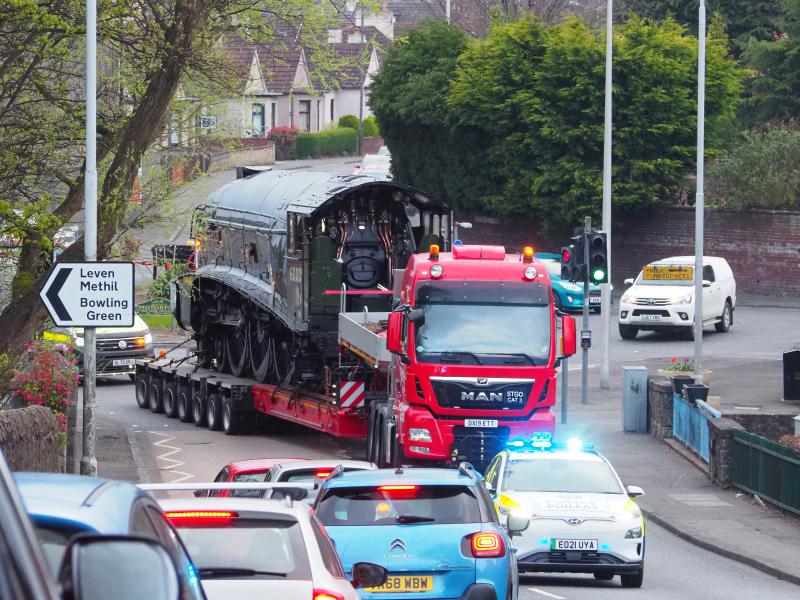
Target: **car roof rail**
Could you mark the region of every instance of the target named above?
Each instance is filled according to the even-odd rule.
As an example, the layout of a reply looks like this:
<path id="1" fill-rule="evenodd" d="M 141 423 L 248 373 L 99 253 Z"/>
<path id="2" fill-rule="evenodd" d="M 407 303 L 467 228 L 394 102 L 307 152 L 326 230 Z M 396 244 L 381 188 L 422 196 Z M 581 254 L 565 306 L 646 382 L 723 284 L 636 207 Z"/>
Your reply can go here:
<path id="1" fill-rule="evenodd" d="M 458 466 L 459 473 L 465 476 L 469 477 L 473 479 L 477 479 L 477 472 L 472 464 L 466 461 L 461 461 Z"/>
<path id="2" fill-rule="evenodd" d="M 340 477 L 345 471 L 345 467 L 341 464 L 339 464 L 333 469 L 327 479 L 332 479 L 338 477 Z"/>
<path id="3" fill-rule="evenodd" d="M 315 489 L 315 485 L 310 483 L 277 483 L 247 482 L 218 482 L 208 483 L 199 482 L 195 483 L 162 483 L 138 484 L 139 489 L 149 492 L 184 491 L 205 491 L 228 490 L 232 491 L 243 490 L 270 491 L 274 493 L 270 497 L 276 492 L 283 494 L 284 498 L 288 497 L 294 501 L 299 501 L 308 497 L 309 491 Z"/>

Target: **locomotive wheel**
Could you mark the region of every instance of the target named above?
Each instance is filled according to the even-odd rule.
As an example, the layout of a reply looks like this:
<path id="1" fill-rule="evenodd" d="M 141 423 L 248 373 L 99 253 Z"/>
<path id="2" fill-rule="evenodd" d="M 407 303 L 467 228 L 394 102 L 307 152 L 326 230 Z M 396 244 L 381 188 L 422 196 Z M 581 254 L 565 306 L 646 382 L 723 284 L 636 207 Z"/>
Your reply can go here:
<path id="1" fill-rule="evenodd" d="M 272 357 L 270 339 L 267 325 L 264 321 L 258 320 L 252 320 L 248 324 L 249 352 L 250 364 L 253 375 L 255 379 L 262 383 L 268 382 L 270 376 Z"/>
<path id="2" fill-rule="evenodd" d="M 225 373 L 229 372 L 228 356 L 227 351 L 227 345 L 225 337 L 221 335 L 217 335 L 214 339 L 214 358 L 216 362 L 216 370 Z"/>
<path id="3" fill-rule="evenodd" d="M 246 376 L 249 369 L 249 360 L 247 330 L 245 327 L 237 327 L 230 330 L 229 334 L 225 337 L 226 347 L 226 353 L 231 374 L 235 376 Z"/>

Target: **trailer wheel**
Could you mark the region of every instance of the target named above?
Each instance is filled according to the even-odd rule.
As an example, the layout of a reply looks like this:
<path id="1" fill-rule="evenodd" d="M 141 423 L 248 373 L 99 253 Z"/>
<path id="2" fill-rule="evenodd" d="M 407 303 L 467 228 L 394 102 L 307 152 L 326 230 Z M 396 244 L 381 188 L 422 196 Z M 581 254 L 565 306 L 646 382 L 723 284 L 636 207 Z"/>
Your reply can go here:
<path id="1" fill-rule="evenodd" d="M 178 384 L 173 383 L 168 385 L 164 391 L 163 400 L 163 406 L 165 415 L 169 418 L 176 418 L 178 415 L 178 409 L 177 396 Z"/>
<path id="2" fill-rule="evenodd" d="M 135 389 L 135 393 L 137 405 L 142 409 L 149 408 L 149 394 L 146 373 L 138 373 L 136 376 Z"/>
<path id="3" fill-rule="evenodd" d="M 163 412 L 163 407 L 161 387 L 161 381 L 157 379 L 150 385 L 149 396 L 149 407 L 152 413 L 157 413 Z"/>
<path id="4" fill-rule="evenodd" d="M 178 385 L 176 397 L 177 399 L 177 415 L 179 420 L 184 423 L 192 422 L 193 418 L 192 411 L 191 388 L 185 385 Z"/>
<path id="5" fill-rule="evenodd" d="M 233 407 L 233 403 L 231 397 L 224 397 L 222 403 L 222 426 L 223 430 L 226 435 L 237 435 L 241 432 L 243 419 L 241 412 Z"/>
<path id="6" fill-rule="evenodd" d="M 222 426 L 220 397 L 220 393 L 210 393 L 207 398 L 206 405 L 206 419 L 209 429 L 214 430 L 220 430 Z"/>
<path id="7" fill-rule="evenodd" d="M 205 403 L 199 393 L 192 400 L 192 420 L 197 427 L 202 427 L 206 426 L 206 416 Z"/>

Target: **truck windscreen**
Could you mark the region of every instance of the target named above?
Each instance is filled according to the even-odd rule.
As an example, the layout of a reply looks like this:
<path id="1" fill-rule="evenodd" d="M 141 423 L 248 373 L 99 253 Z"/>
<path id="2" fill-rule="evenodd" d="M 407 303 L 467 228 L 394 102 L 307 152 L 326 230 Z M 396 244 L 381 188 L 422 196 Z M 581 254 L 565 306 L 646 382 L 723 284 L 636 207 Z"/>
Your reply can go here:
<path id="1" fill-rule="evenodd" d="M 423 310 L 424 322 L 416 326 L 415 347 L 418 362 L 432 363 L 503 365 L 547 365 L 551 348 L 551 326 L 548 287 L 537 283 L 448 281 L 427 283 L 418 290 L 416 307 Z"/>

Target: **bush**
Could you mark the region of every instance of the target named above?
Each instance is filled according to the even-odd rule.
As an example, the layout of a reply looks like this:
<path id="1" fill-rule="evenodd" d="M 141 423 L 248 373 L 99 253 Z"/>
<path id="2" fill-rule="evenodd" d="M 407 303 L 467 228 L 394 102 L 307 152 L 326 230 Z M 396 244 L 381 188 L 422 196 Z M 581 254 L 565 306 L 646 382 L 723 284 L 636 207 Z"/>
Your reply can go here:
<path id="1" fill-rule="evenodd" d="M 291 127 L 275 127 L 270 130 L 267 138 L 275 143 L 276 157 L 277 160 L 290 160 L 295 158 L 296 152 L 296 139 L 299 129 Z"/>
<path id="2" fill-rule="evenodd" d="M 363 120 L 363 125 L 364 131 L 363 135 L 366 137 L 376 137 L 380 135 L 380 133 L 376 117 L 372 115 Z"/>
<path id="3" fill-rule="evenodd" d="M 37 340 L 28 346 L 26 355 L 11 382 L 12 393 L 15 398 L 27 405 L 41 405 L 50 409 L 58 421 L 62 433 L 66 432 L 66 410 L 72 399 L 73 393 L 79 382 L 79 376 L 76 359 L 72 355 L 71 347 L 44 340 Z"/>
<path id="4" fill-rule="evenodd" d="M 727 155 L 711 163 L 708 168 L 707 188 L 707 198 L 710 205 L 738 210 L 755 209 L 797 209 L 800 205 L 800 131 L 789 127 L 772 125 L 762 130 L 745 132 L 740 142 L 733 146 Z"/>
<path id="5" fill-rule="evenodd" d="M 356 116 L 352 115 L 345 115 L 339 118 L 338 125 L 339 128 L 346 128 L 358 130 L 359 128 L 359 120 Z"/>
<path id="6" fill-rule="evenodd" d="M 296 141 L 296 158 L 308 158 L 338 155 L 352 155 L 357 152 L 358 138 L 358 132 L 350 128 L 340 127 L 340 128 L 313 133 L 298 133 Z"/>

